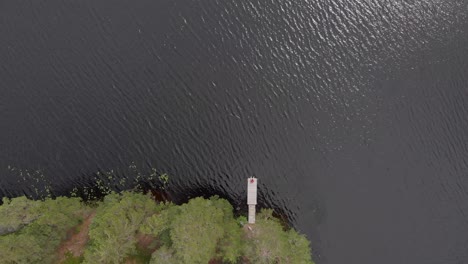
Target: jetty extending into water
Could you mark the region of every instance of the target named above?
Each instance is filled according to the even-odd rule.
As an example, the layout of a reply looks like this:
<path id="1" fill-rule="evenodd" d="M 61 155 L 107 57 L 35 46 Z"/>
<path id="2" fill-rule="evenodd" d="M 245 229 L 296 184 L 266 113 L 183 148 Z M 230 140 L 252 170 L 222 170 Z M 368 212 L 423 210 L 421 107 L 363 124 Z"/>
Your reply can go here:
<path id="1" fill-rule="evenodd" d="M 254 224 L 255 222 L 256 207 L 257 201 L 257 185 L 258 179 L 254 177 L 249 177 L 247 183 L 247 194 L 248 214 L 248 223 L 250 224 Z"/>

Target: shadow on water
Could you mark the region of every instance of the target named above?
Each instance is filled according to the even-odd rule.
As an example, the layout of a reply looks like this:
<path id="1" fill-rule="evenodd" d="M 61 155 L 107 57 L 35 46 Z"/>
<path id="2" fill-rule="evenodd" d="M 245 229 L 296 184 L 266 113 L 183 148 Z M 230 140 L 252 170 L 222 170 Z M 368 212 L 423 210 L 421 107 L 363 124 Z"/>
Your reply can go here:
<path id="1" fill-rule="evenodd" d="M 50 180 L 39 170 L 32 170 L 9 167 L 10 172 L 18 179 L 18 184 L 23 185 L 29 184 L 30 188 L 21 193 L 12 193 L 6 197 L 13 197 L 23 195 L 31 199 L 39 199 L 52 198 L 60 196 L 68 196 L 79 197 L 85 202 L 90 202 L 103 199 L 108 194 L 112 192 L 131 191 L 146 193 L 151 193 L 152 197 L 157 201 L 168 201 L 178 204 L 186 203 L 191 199 L 197 197 L 209 198 L 215 196 L 225 199 L 233 206 L 233 212 L 235 216 L 247 215 L 248 211 L 246 195 L 247 185 L 243 194 L 239 195 L 214 186 L 175 186 L 172 188 L 170 180 L 171 176 L 165 173 L 159 172 L 150 166 L 149 169 L 140 169 L 133 163 L 124 169 L 108 170 L 102 170 L 89 174 L 82 174 L 80 178 L 82 179 L 78 185 L 68 187 L 61 185 L 60 188 L 53 188 Z M 279 219 L 285 229 L 289 228 L 292 224 L 291 213 L 290 211 L 283 210 L 281 206 L 274 207 L 275 202 L 264 197 L 270 192 L 263 184 L 258 192 L 259 197 L 257 207 L 257 213 L 264 208 L 273 209 L 273 216 Z"/>

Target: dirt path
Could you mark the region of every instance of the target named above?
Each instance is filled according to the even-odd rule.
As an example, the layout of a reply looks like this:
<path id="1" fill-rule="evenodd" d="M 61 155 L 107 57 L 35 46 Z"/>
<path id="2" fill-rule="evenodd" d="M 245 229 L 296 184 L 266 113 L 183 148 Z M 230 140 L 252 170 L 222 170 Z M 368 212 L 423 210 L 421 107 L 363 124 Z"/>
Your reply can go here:
<path id="1" fill-rule="evenodd" d="M 84 219 L 83 223 L 70 230 L 70 234 L 67 240 L 62 243 L 57 251 L 58 255 L 59 263 L 61 263 L 65 260 L 67 251 L 68 253 L 69 251 L 72 255 L 77 257 L 82 255 L 84 251 L 85 246 L 89 239 L 88 231 L 93 219 L 95 215 L 95 212 L 93 212 Z M 79 229 L 79 232 L 74 231 Z"/>

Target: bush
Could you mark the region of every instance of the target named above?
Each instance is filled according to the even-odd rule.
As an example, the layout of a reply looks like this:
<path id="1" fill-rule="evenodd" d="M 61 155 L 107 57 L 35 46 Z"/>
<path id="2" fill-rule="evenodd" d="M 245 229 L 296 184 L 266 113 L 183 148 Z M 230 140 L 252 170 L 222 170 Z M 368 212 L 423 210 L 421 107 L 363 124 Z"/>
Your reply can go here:
<path id="1" fill-rule="evenodd" d="M 218 242 L 224 235 L 223 225 L 224 215 L 222 210 L 214 206 L 212 201 L 201 198 L 196 198 L 189 201 L 189 203 L 181 205 L 179 215 L 172 221 L 171 226 L 170 236 L 173 243 L 173 248 L 178 259 L 183 263 L 208 263 L 215 255 Z"/>
<path id="2" fill-rule="evenodd" d="M 309 241 L 292 229 L 285 231 L 279 221 L 272 216 L 272 210 L 262 210 L 257 216 L 256 225 L 247 225 L 245 217 L 234 218 L 232 206 L 226 200 L 213 197 L 209 199 L 199 198 L 191 199 L 188 203 L 178 206 L 168 203 L 156 203 L 148 196 L 133 192 L 124 192 L 120 194 L 112 193 L 107 195 L 102 202 L 96 202 L 97 209 L 82 204 L 78 198 L 67 198 L 47 199 L 43 201 L 34 201 L 21 197 L 13 199 L 3 199 L 4 205 L 0 206 L 0 231 L 5 232 L 0 237 L 0 247 L 1 263 L 56 263 L 56 250 L 66 237 L 67 232 L 78 225 L 93 209 L 95 213 L 89 231 L 89 241 L 84 250 L 84 255 L 75 257 L 68 253 L 65 263 L 120 263 L 131 260 L 146 263 L 207 263 L 214 259 L 229 263 L 238 263 L 241 257 L 247 258 L 250 263 L 272 263 L 311 264 Z M 137 237 L 143 237 L 138 232 L 149 235 L 157 240 L 148 242 L 153 246 L 141 244 L 137 250 Z"/>
<path id="3" fill-rule="evenodd" d="M 65 256 L 66 257 L 64 261 L 60 264 L 79 264 L 83 262 L 84 258 L 82 256 L 78 257 L 76 257 L 72 254 L 69 252 L 67 252 Z"/>
<path id="4" fill-rule="evenodd" d="M 55 250 L 65 237 L 68 230 L 82 221 L 83 217 L 90 209 L 83 204 L 76 198 L 68 198 L 60 197 L 56 199 L 47 199 L 44 201 L 37 201 L 27 200 L 24 196 L 10 200 L 4 200 L 4 204 L 0 208 L 0 226 L 15 226 L 14 220 L 20 224 L 16 224 L 17 232 L 6 235 L 0 236 L 0 250 L 2 259 L 2 263 L 49 263 L 55 260 Z M 7 218 L 11 215 L 11 219 Z"/>
<path id="5" fill-rule="evenodd" d="M 261 210 L 257 217 L 256 224 L 253 226 L 250 239 L 247 239 L 248 243 L 246 255 L 252 263 L 274 263 L 309 264 L 313 263 L 311 259 L 309 244 L 305 238 L 293 230 L 285 232 L 278 219 L 273 217 L 271 209 Z"/>
<path id="6" fill-rule="evenodd" d="M 168 240 L 164 245 L 171 248 L 171 259 L 176 259 L 181 263 L 207 263 L 214 258 L 222 258 L 225 262 L 235 263 L 242 253 L 243 246 L 242 239 L 242 231 L 233 217 L 232 206 L 225 200 L 214 197 L 210 199 L 196 198 L 192 199 L 185 205 L 168 207 L 160 213 L 149 218 L 141 229 L 143 233 L 150 234 Z M 159 259 L 169 254 L 156 255 Z M 169 233 L 169 239 L 166 237 Z"/>
<path id="7" fill-rule="evenodd" d="M 163 264 L 161 263 L 168 264 L 177 264 L 180 262 L 175 258 L 174 253 L 174 251 L 170 248 L 163 246 L 152 254 L 152 257 L 150 261 L 150 264 Z"/>
<path id="8" fill-rule="evenodd" d="M 30 200 L 23 196 L 12 199 L 3 198 L 3 206 L 0 206 L 0 235 L 3 235 L 15 232 L 21 229 L 21 228 L 37 219 L 40 215 L 40 203 Z"/>
<path id="9" fill-rule="evenodd" d="M 142 194 L 127 192 L 121 194 L 110 194 L 106 196 L 102 204 L 99 205 L 89 231 L 90 241 L 84 255 L 84 263 L 120 263 L 127 255 L 136 253 L 136 233 L 144 220 L 158 210 L 158 205 L 148 196 Z"/>

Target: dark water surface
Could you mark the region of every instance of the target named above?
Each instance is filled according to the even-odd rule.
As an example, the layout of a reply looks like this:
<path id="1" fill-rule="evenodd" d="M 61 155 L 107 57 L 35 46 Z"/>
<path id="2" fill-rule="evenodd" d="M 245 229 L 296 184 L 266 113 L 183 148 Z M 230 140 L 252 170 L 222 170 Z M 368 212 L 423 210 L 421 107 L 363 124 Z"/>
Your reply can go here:
<path id="1" fill-rule="evenodd" d="M 0 196 L 32 192 L 30 186 L 21 182 L 6 168 L 40 169 L 59 192 L 84 183 L 98 170 L 125 168 L 132 162 L 151 165 L 170 173 L 174 193 L 193 195 L 204 192 L 225 194 L 242 205 L 245 201 L 245 178 L 252 175 L 259 177 L 263 204 L 281 209 L 296 227 L 310 238 L 317 263 L 442 263 L 468 263 L 468 2 L 459 0 L 267 1 L 175 1 L 171 0 L 103 1 L 50 1 L 1 1 L 0 7 Z"/>

